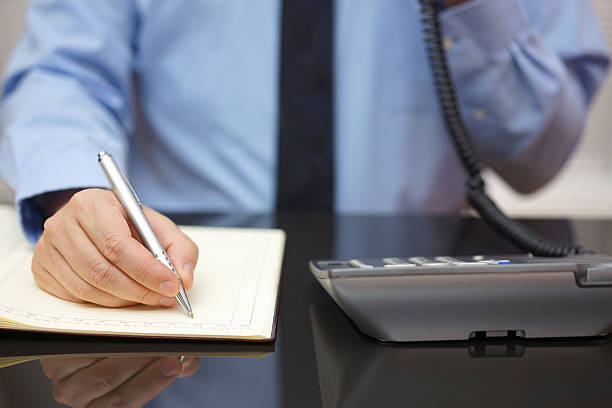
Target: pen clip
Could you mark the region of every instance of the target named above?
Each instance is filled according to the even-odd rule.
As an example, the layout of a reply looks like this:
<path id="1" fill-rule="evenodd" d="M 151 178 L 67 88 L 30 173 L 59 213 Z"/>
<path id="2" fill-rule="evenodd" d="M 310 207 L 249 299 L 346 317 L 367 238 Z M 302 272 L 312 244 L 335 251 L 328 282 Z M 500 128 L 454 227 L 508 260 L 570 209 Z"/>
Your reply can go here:
<path id="1" fill-rule="evenodd" d="M 141 202 L 138 196 L 132 186 L 127 180 L 127 179 L 121 170 L 119 168 L 119 171 L 121 175 L 126 182 L 126 184 L 129 188 L 135 199 L 138 205 L 142 208 Z"/>
<path id="2" fill-rule="evenodd" d="M 141 202 L 138 196 L 131 185 L 129 184 L 130 189 L 132 192 L 135 198 L 138 205 L 142 208 Z"/>

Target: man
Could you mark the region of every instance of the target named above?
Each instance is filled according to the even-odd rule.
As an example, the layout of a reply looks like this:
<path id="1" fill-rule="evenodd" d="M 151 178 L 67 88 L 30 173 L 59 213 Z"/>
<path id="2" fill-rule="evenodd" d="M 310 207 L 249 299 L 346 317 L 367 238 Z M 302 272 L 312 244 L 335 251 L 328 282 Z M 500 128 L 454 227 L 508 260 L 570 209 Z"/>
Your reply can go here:
<path id="1" fill-rule="evenodd" d="M 28 30 L 8 68 L 3 95 L 2 117 L 3 141 L 0 163 L 2 174 L 14 189 L 25 232 L 36 243 L 33 272 L 40 287 L 64 299 L 116 306 L 138 303 L 171 306 L 178 282 L 133 237 L 123 211 L 110 191 L 95 159 L 99 149 L 111 152 L 126 171 L 143 202 L 161 211 L 258 212 L 274 211 L 284 194 L 276 195 L 300 171 L 301 160 L 288 160 L 283 145 L 303 128 L 286 131 L 296 122 L 308 127 L 308 137 L 319 138 L 317 115 L 300 123 L 284 117 L 309 108 L 286 109 L 286 100 L 302 89 L 326 89 L 329 79 L 309 69 L 329 56 L 314 44 L 327 23 L 319 2 L 285 1 L 283 14 L 280 0 L 247 1 L 33 0 L 28 12 Z M 304 162 L 302 174 L 314 190 L 302 190 L 302 198 L 325 198 L 311 206 L 347 213 L 453 212 L 462 206 L 464 173 L 444 127 L 424 51 L 417 1 L 402 0 L 336 0 L 333 13 L 334 118 L 333 150 L 329 145 Z M 584 124 L 588 105 L 605 76 L 610 61 L 591 3 L 584 0 L 445 0 L 441 17 L 448 57 L 465 117 L 483 161 L 521 192 L 531 192 L 550 180 L 563 165 L 576 143 Z M 188 288 L 191 284 L 198 249 L 166 218 L 150 208 L 147 214 Z M 146 137 L 134 132 L 134 100 L 139 99 L 151 128 Z M 300 24 L 315 30 L 308 34 L 286 34 L 281 45 L 281 14 L 285 19 L 282 32 Z M 293 88 L 285 75 L 292 73 L 294 80 L 312 75 L 313 81 Z M 283 209 L 300 207 L 301 199 L 277 206 Z M 311 177 L 327 167 L 334 177 Z M 331 126 L 327 109 L 322 109 L 321 120 Z M 293 51 L 310 57 L 291 59 Z M 132 87 L 134 74 L 138 80 L 137 95 Z M 317 180 L 326 187 L 319 194 Z"/>

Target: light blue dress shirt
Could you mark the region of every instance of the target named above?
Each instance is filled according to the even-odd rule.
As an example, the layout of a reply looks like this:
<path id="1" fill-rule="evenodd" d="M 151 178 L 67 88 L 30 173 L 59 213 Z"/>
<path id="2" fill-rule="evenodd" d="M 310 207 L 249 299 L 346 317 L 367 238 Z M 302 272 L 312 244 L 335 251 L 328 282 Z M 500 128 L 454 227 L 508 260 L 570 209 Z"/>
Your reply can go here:
<path id="1" fill-rule="evenodd" d="M 281 0 L 32 0 L 27 13 L 27 33 L 17 47 L 7 71 L 2 96 L 2 146 L 0 156 L 0 172 L 15 191 L 25 229 L 33 241 L 42 229 L 41 217 L 30 197 L 44 192 L 79 187 L 108 186 L 95 158 L 99 150 L 110 151 L 127 174 L 144 203 L 165 212 L 271 212 L 275 207 Z M 474 0 L 442 12 L 442 24 L 449 61 L 464 114 L 484 162 L 520 191 L 532 191 L 554 176 L 574 148 L 584 125 L 587 107 L 606 74 L 610 58 L 592 5 L 586 0 Z M 335 211 L 342 213 L 441 213 L 457 211 L 462 205 L 465 175 L 443 123 L 424 50 L 417 0 L 337 0 L 335 18 Z M 146 129 L 134 132 L 136 124 L 137 100 L 147 120 Z"/>

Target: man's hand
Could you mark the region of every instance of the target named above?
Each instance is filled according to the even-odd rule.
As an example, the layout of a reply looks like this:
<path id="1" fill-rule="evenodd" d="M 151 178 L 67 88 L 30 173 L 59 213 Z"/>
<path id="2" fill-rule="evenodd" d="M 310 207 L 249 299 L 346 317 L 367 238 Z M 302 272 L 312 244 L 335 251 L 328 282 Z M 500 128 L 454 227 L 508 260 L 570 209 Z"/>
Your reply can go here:
<path id="1" fill-rule="evenodd" d="M 159 305 L 170 307 L 176 303 L 173 297 L 179 292 L 179 282 L 171 271 L 154 258 L 139 240 L 121 205 L 111 191 L 99 189 L 87 189 L 78 192 L 60 209 L 44 223 L 44 231 L 34 250 L 32 269 L 37 284 L 44 290 L 58 297 L 75 302 L 89 302 L 110 307 L 118 307 L 136 304 Z M 145 214 L 180 275 L 185 289 L 189 289 L 193 283 L 193 272 L 198 256 L 198 247 L 170 220 L 152 209 L 144 208 Z"/>
<path id="2" fill-rule="evenodd" d="M 130 407 L 140 407 L 155 397 L 179 377 L 186 377 L 194 374 L 198 371 L 200 364 L 200 358 L 187 356 L 181 364 L 179 357 L 128 357 L 84 358 L 54 358 L 41 360 L 41 365 L 45 374 L 53 382 L 53 395 L 58 402 L 74 407 L 109 407 L 113 406 Z"/>

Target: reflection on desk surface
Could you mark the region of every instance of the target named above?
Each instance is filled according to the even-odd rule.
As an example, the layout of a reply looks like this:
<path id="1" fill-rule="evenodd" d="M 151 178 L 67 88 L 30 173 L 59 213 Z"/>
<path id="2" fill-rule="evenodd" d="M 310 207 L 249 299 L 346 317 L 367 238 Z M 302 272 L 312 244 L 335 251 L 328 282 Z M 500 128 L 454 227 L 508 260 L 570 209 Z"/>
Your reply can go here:
<path id="1" fill-rule="evenodd" d="M 582 406 L 595 407 L 612 405 L 612 389 L 609 385 L 612 374 L 612 342 L 609 338 L 562 340 L 511 340 L 398 344 L 380 343 L 361 334 L 335 304 L 331 301 L 311 306 L 310 311 L 323 408 L 348 407 L 398 406 L 431 407 L 478 407 L 482 406 L 509 407 L 539 406 L 574 407 Z"/>
<path id="2" fill-rule="evenodd" d="M 151 400 L 179 378 L 192 376 L 197 372 L 200 366 L 200 357 L 182 357 L 176 356 L 168 357 L 150 356 L 146 357 L 86 357 L 52 358 L 40 360 L 43 372 L 51 380 L 53 389 L 53 396 L 56 401 L 71 407 L 139 407 Z"/>
<path id="3" fill-rule="evenodd" d="M 242 356 L 211 356 L 203 357 L 174 355 L 124 356 L 52 356 L 0 369 L 0 407 L 109 407 L 113 406 L 138 407 L 244 406 L 273 407 L 278 406 L 278 383 L 276 354 L 262 354 L 257 358 Z"/>

